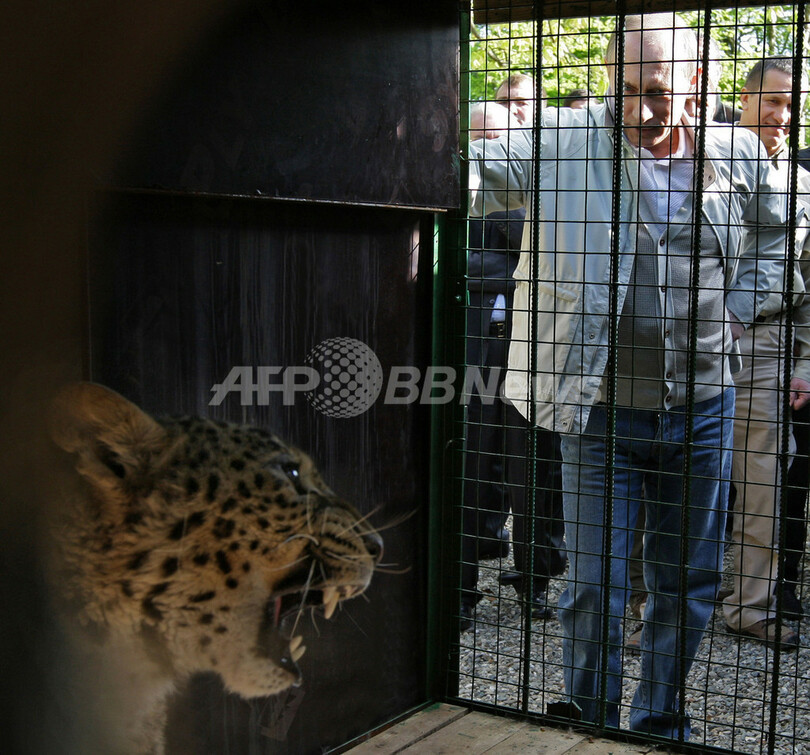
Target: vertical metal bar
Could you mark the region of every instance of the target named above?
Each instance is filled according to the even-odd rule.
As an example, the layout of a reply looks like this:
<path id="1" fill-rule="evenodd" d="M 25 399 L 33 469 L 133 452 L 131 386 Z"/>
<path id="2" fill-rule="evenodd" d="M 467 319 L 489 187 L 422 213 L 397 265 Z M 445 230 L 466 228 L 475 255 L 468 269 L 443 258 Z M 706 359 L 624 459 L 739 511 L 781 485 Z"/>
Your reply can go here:
<path id="1" fill-rule="evenodd" d="M 708 86 L 711 20 L 711 10 L 707 9 L 704 13 L 701 56 L 702 66 L 700 86 L 700 115 L 695 135 L 694 175 L 693 179 L 694 195 L 692 217 L 692 236 L 691 243 L 692 255 L 690 285 L 689 337 L 688 346 L 684 447 L 691 450 L 694 434 L 694 412 L 697 364 L 697 334 L 700 288 L 700 268 L 699 264 L 702 228 L 703 184 L 704 176 L 706 125 L 708 109 L 707 94 Z M 678 675 L 678 741 L 685 741 L 686 690 L 687 665 L 684 661 L 687 651 L 687 617 L 689 532 L 690 520 L 692 452 L 684 453 L 681 516 L 681 537 L 679 561 L 679 594 L 678 613 L 679 641 L 677 665 Z"/>
<path id="2" fill-rule="evenodd" d="M 614 506 L 617 372 L 619 325 L 619 274 L 621 258 L 622 179 L 624 170 L 623 156 L 623 139 L 625 35 L 626 6 L 623 0 L 618 0 L 616 22 L 614 111 L 613 138 L 612 189 L 610 265 L 610 283 L 608 357 L 605 374 L 607 381 L 607 406 L 605 452 L 605 514 L 603 532 L 603 550 L 605 557 L 603 570 L 602 643 L 600 659 L 600 699 L 598 723 L 604 729 L 607 717 L 607 698 L 609 663 L 608 653 L 609 641 L 612 556 L 612 526 Z"/>
<path id="3" fill-rule="evenodd" d="M 539 238 L 540 197 L 539 162 L 541 158 L 542 87 L 542 15 L 539 2 L 535 0 L 534 7 L 535 28 L 534 39 L 535 77 L 534 108 L 535 116 L 532 124 L 533 142 L 532 167 L 532 189 L 530 289 L 531 328 L 528 382 L 530 386 L 526 435 L 527 439 L 525 454 L 526 492 L 524 535 L 527 562 L 523 567 L 522 613 L 523 619 L 523 646 L 521 656 L 521 709 L 524 714 L 528 712 L 530 668 L 532 651 L 531 634 L 532 621 L 531 608 L 533 585 L 536 507 L 536 463 L 537 447 L 536 406 L 534 398 L 534 377 L 537 369 L 536 360 L 537 316 L 536 297 Z"/>
<path id="4" fill-rule="evenodd" d="M 429 700 L 440 697 L 445 690 L 445 681 L 455 677 L 457 686 L 458 668 L 453 669 L 449 650 L 454 621 L 454 612 L 448 609 L 455 597 L 454 562 L 446 557 L 448 552 L 454 555 L 455 549 L 445 547 L 448 541 L 454 541 L 457 530 L 454 526 L 454 507 L 447 507 L 446 501 L 456 501 L 453 490 L 456 479 L 452 449 L 447 443 L 448 434 L 447 407 L 435 403 L 431 408 L 430 495 L 428 526 L 427 608 L 426 667 L 426 695 Z M 448 329 L 446 325 L 446 264 L 442 259 L 452 254 L 453 244 L 448 241 L 448 226 L 453 224 L 442 216 L 437 215 L 435 231 L 436 268 L 433 283 L 433 306 L 434 310 L 432 364 L 443 363 Z"/>
<path id="5" fill-rule="evenodd" d="M 795 44 L 793 55 L 792 94 L 793 111 L 796 115 L 791 118 L 789 133 L 789 185 L 787 231 L 787 255 L 784 298 L 785 304 L 784 333 L 785 355 L 783 367 L 782 420 L 780 437 L 779 468 L 778 535 L 776 591 L 776 615 L 780 620 L 783 615 L 783 602 L 787 501 L 789 461 L 789 447 L 792 430 L 790 420 L 790 382 L 792 374 L 792 356 L 794 304 L 793 300 L 794 286 L 793 270 L 796 264 L 796 234 L 798 171 L 798 151 L 802 90 L 806 8 L 806 4 L 803 0 L 794 6 L 794 27 L 799 26 L 794 34 Z M 774 753 L 778 715 L 781 644 L 777 642 L 774 652 L 773 675 L 770 694 L 768 752 Z"/>
<path id="6" fill-rule="evenodd" d="M 458 620 L 456 607 L 459 603 L 463 493 L 463 408 L 458 400 L 446 404 L 434 403 L 431 408 L 431 491 L 429 533 L 427 676 L 428 697 L 432 699 L 445 696 L 456 697 L 459 692 Z M 457 367 L 464 363 L 465 307 L 464 273 L 466 269 L 466 209 L 469 203 L 467 171 L 461 163 L 459 209 L 437 218 L 433 305 L 434 309 L 432 363 Z M 466 154 L 469 119 L 469 57 L 470 13 L 460 12 L 460 56 L 459 85 L 461 150 Z"/>

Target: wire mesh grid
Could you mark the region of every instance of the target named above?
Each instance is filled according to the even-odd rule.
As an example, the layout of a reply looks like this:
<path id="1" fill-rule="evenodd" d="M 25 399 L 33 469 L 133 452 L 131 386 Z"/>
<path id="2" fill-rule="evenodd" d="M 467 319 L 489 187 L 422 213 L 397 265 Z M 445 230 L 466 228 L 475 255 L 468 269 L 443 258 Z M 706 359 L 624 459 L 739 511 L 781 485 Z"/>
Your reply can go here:
<path id="1" fill-rule="evenodd" d="M 810 385 L 806 283 L 810 283 L 805 132 L 806 5 L 716 8 L 706 11 L 611 16 L 595 15 L 493 24 L 470 21 L 464 111 L 471 208 L 467 224 L 464 318 L 448 343 L 465 360 L 464 408 L 454 435 L 463 438 L 454 483 L 456 494 L 453 645 L 446 686 L 448 697 L 608 731 L 632 731 L 690 748 L 750 753 L 810 751 L 810 638 L 801 598 L 810 594 L 805 558 L 809 409 L 799 408 Z"/>

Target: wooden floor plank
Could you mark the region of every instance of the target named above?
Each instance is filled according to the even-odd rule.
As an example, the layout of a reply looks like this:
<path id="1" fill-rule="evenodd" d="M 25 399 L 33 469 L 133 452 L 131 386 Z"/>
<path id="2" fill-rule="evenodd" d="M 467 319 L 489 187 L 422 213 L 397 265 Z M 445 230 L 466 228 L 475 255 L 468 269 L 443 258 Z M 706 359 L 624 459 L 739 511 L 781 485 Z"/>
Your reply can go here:
<path id="1" fill-rule="evenodd" d="M 411 755 L 418 753 L 429 753 L 433 755 L 478 755 L 485 753 L 520 729 L 524 728 L 529 724 L 512 719 L 495 716 L 474 711 L 440 729 L 428 737 L 403 751 Z"/>
<path id="2" fill-rule="evenodd" d="M 515 732 L 498 744 L 486 751 L 486 755 L 508 755 L 512 753 L 530 753 L 540 755 L 567 755 L 573 748 L 584 740 L 585 736 L 570 731 L 529 724 L 525 727 Z"/>
<path id="3" fill-rule="evenodd" d="M 655 749 L 650 745 L 633 745 L 606 739 L 599 739 L 565 729 L 539 725 L 510 718 L 469 710 L 463 707 L 441 703 L 430 706 L 347 751 L 353 755 L 397 755 L 402 752 L 411 755 L 510 755 L 520 753 L 530 755 L 644 755 Z"/>
<path id="4" fill-rule="evenodd" d="M 637 755 L 649 753 L 655 749 L 652 745 L 630 744 L 603 739 L 593 739 L 589 738 L 584 740 L 568 751 L 564 755 Z M 660 749 L 654 751 L 660 754 L 668 752 L 668 750 Z"/>
<path id="5" fill-rule="evenodd" d="M 353 755 L 395 755 L 411 745 L 424 739 L 443 727 L 468 714 L 469 710 L 463 707 L 442 703 L 437 703 L 422 710 L 347 751 Z"/>

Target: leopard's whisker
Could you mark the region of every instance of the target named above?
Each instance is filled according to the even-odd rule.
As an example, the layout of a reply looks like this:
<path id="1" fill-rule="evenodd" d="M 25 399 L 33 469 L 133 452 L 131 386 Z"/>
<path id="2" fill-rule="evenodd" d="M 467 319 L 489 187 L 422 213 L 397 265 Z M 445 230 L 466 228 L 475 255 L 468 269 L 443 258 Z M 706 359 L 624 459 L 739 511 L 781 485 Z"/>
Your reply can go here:
<path id="1" fill-rule="evenodd" d="M 382 509 L 382 504 L 376 506 L 370 511 L 366 514 L 360 517 L 357 521 L 355 525 L 367 522 L 372 516 Z"/>
<path id="2" fill-rule="evenodd" d="M 276 567 L 272 567 L 268 566 L 264 567 L 266 571 L 270 572 L 275 571 L 287 570 L 297 564 L 306 562 L 309 556 L 303 556 Z"/>
<path id="3" fill-rule="evenodd" d="M 364 637 L 368 638 L 368 634 L 352 616 L 350 612 L 347 611 L 346 614 L 348 617 L 361 633 Z"/>
<path id="4" fill-rule="evenodd" d="M 399 526 L 417 513 L 417 509 L 413 509 L 380 526 L 376 526 L 373 528 L 375 532 L 379 533 Z M 358 525 L 362 523 L 366 523 L 369 518 L 382 509 L 382 505 L 379 505 L 363 516 L 355 523 L 346 527 L 340 534 L 345 534 L 346 530 L 357 529 Z"/>
<path id="5" fill-rule="evenodd" d="M 282 542 L 286 545 L 296 539 L 305 539 L 311 541 L 314 545 L 319 546 L 320 542 L 317 538 L 312 535 L 303 533 L 299 533 L 290 536 Z"/>
<path id="6" fill-rule="evenodd" d="M 363 554 L 340 554 L 325 549 L 324 554 L 335 560 L 343 561 L 349 563 L 364 560 L 368 557 Z"/>
<path id="7" fill-rule="evenodd" d="M 320 629 L 317 623 L 316 618 L 317 618 L 317 614 L 315 610 L 315 607 L 311 607 L 310 614 L 312 625 L 316 632 L 319 638 L 321 634 Z"/>
<path id="8" fill-rule="evenodd" d="M 364 560 L 368 557 L 360 554 L 339 554 L 327 550 L 324 554 L 337 561 L 341 561 L 349 563 L 354 563 L 358 561 Z M 397 569 L 395 563 L 390 564 L 378 564 L 374 566 L 374 571 L 379 572 L 393 574 L 402 574 L 410 572 L 412 568 L 410 566 Z"/>
<path id="9" fill-rule="evenodd" d="M 415 508 L 410 511 L 406 512 L 383 524 L 375 528 L 378 533 L 379 532 L 385 531 L 399 526 L 417 514 L 418 510 Z"/>
<path id="10" fill-rule="evenodd" d="M 362 523 L 366 523 L 367 519 L 371 516 L 373 512 L 370 513 L 361 518 L 356 522 L 346 526 L 343 530 L 339 531 L 338 535 L 341 536 L 345 535 L 348 531 L 357 530 L 359 525 Z"/>
<path id="11" fill-rule="evenodd" d="M 306 605 L 306 598 L 310 589 L 313 573 L 317 563 L 313 561 L 310 565 L 309 573 L 303 589 L 301 592 L 301 599 L 298 610 L 296 614 L 291 635 L 294 636 L 300 619 L 304 612 Z"/>
<path id="12" fill-rule="evenodd" d="M 312 515 L 313 505 L 311 496 L 307 493 L 305 505 L 307 528 L 310 532 L 313 532 Z"/>
<path id="13" fill-rule="evenodd" d="M 396 569 L 390 566 L 388 567 L 377 565 L 374 567 L 374 571 L 383 573 L 388 574 L 400 575 L 408 573 L 412 570 L 411 566 Z"/>

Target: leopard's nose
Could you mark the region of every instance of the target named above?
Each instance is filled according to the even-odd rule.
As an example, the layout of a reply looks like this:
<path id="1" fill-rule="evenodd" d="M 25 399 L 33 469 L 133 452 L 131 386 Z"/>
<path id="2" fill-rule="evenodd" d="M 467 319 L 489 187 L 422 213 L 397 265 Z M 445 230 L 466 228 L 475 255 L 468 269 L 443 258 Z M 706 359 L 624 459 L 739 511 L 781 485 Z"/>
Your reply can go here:
<path id="1" fill-rule="evenodd" d="M 375 532 L 369 532 L 363 534 L 362 538 L 365 546 L 369 554 L 376 563 L 380 561 L 383 553 L 383 539 Z"/>

